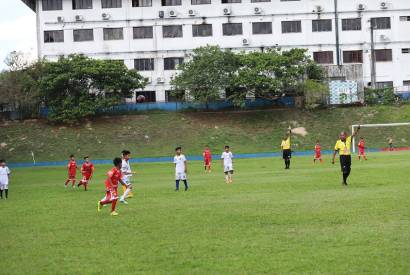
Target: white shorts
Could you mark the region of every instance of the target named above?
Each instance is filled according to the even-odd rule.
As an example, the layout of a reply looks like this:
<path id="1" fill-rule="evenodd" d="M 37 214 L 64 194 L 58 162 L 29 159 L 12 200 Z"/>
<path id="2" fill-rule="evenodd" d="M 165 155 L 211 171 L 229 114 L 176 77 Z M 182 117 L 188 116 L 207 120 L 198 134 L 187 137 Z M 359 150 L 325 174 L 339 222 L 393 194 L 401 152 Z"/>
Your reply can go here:
<path id="1" fill-rule="evenodd" d="M 187 178 L 186 173 L 184 172 L 176 172 L 176 180 L 186 180 Z"/>
<path id="2" fill-rule="evenodd" d="M 234 171 L 233 166 L 234 165 L 224 165 L 224 173 L 233 172 Z"/>
<path id="3" fill-rule="evenodd" d="M 0 184 L 0 190 L 3 190 L 8 189 L 8 180 L 6 181 L 1 181 Z"/>
<path id="4" fill-rule="evenodd" d="M 127 187 L 131 185 L 132 183 L 131 184 L 131 179 L 128 177 L 123 177 L 122 180 Z"/>

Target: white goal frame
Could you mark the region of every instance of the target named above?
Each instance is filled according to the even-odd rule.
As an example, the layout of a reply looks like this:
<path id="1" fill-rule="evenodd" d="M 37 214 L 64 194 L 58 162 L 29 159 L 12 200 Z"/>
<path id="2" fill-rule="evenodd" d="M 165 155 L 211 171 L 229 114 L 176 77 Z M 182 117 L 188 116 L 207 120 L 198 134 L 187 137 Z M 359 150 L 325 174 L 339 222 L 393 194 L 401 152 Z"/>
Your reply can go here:
<path id="1" fill-rule="evenodd" d="M 374 124 L 360 124 L 360 126 L 362 128 L 382 127 L 386 127 L 405 126 L 410 126 L 410 122 L 405 122 L 407 123 L 392 123 Z M 356 151 L 355 137 L 352 138 L 353 148 L 353 153 L 357 152 Z M 351 126 L 352 134 L 354 133 L 356 127 L 357 128 L 359 125 L 359 124 L 357 124 Z"/>

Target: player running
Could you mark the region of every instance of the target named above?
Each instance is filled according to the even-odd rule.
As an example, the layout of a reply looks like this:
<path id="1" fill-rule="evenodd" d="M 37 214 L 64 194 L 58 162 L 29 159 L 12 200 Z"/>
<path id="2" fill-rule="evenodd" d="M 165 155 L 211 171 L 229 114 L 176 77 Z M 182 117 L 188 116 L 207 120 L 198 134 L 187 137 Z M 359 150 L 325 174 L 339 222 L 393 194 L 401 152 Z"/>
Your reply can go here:
<path id="1" fill-rule="evenodd" d="M 228 185 L 229 184 L 233 182 L 233 179 L 232 179 L 234 171 L 233 166 L 233 155 L 231 151 L 230 152 L 230 148 L 227 144 L 224 148 L 224 152 L 222 152 L 221 158 L 222 166 L 224 170 L 225 176 L 225 181 Z"/>
<path id="2" fill-rule="evenodd" d="M 97 202 L 97 211 L 100 212 L 103 205 L 107 204 L 111 204 L 111 214 L 109 215 L 116 216 L 119 214 L 115 211 L 116 209 L 116 205 L 118 198 L 118 182 L 122 183 L 120 184 L 125 184 L 122 180 L 123 175 L 121 172 L 122 159 L 120 158 L 115 158 L 113 161 L 114 166 L 107 174 L 107 178 L 105 182 L 106 192 L 106 193 L 105 197 L 101 200 Z"/>
<path id="3" fill-rule="evenodd" d="M 282 139 L 281 146 L 282 151 L 283 155 L 283 159 L 285 164 L 285 169 L 290 169 L 291 151 L 291 128 L 289 127 L 287 136 L 286 136 Z"/>
<path id="4" fill-rule="evenodd" d="M 211 173 L 211 167 L 212 155 L 208 145 L 207 145 L 204 150 L 203 153 L 204 162 L 204 166 L 205 172 Z"/>
<path id="5" fill-rule="evenodd" d="M 131 197 L 130 194 L 132 190 L 132 188 L 131 177 L 135 174 L 131 169 L 129 162 L 131 152 L 127 150 L 123 150 L 122 153 L 122 160 L 121 171 L 123 175 L 122 181 L 124 182 L 123 189 L 123 194 L 120 199 L 121 204 L 122 203 L 127 204 L 129 203 L 124 199 Z"/>
<path id="6" fill-rule="evenodd" d="M 186 157 L 182 154 L 182 148 L 180 147 L 175 148 L 176 154 L 174 157 L 175 172 L 176 178 L 176 187 L 175 191 L 179 191 L 179 184 L 181 180 L 184 182 L 185 187 L 185 191 L 187 191 L 189 187 L 188 185 L 187 178 L 187 161 Z"/>
<path id="7" fill-rule="evenodd" d="M 75 188 L 76 176 L 77 168 L 78 168 L 76 163 L 75 158 L 73 154 L 71 154 L 69 158 L 69 161 L 67 166 L 68 170 L 68 177 L 65 183 L 65 188 L 67 188 L 69 182 L 71 181 L 72 182 L 72 186 L 73 190 Z"/>
<path id="8" fill-rule="evenodd" d="M 347 178 L 349 177 L 351 170 L 351 150 L 350 152 L 351 147 L 352 137 L 356 136 L 360 129 L 360 124 L 355 131 L 351 136 L 348 136 L 346 132 L 345 131 L 341 132 L 340 137 L 340 139 L 336 142 L 334 150 L 335 150 L 333 154 L 332 163 L 333 165 L 335 162 L 335 157 L 337 153 L 339 153 L 340 159 L 341 170 L 343 174 L 343 180 L 342 184 L 346 186 L 347 186 Z"/>
<path id="9" fill-rule="evenodd" d="M 9 198 L 8 197 L 8 190 L 9 180 L 11 172 L 9 168 L 6 165 L 6 161 L 4 160 L 0 160 L 0 199 L 3 199 L 3 190 L 5 193 L 5 199 Z"/>
<path id="10" fill-rule="evenodd" d="M 365 154 L 365 141 L 363 137 L 360 137 L 360 139 L 358 143 L 358 160 L 361 160 L 361 156 L 364 160 L 367 160 L 367 158 Z"/>
<path id="11" fill-rule="evenodd" d="M 315 163 L 316 161 L 320 161 L 321 164 L 323 161 L 321 155 L 321 146 L 318 139 L 316 142 L 316 144 L 314 149 L 315 151 L 315 156 L 313 162 Z"/>
<path id="12" fill-rule="evenodd" d="M 81 167 L 82 179 L 78 184 L 78 188 L 79 187 L 82 185 L 84 186 L 84 190 L 87 191 L 88 184 L 91 179 L 94 172 L 94 167 L 93 163 L 90 162 L 89 157 L 90 156 L 85 156 L 84 158 L 84 162 Z"/>

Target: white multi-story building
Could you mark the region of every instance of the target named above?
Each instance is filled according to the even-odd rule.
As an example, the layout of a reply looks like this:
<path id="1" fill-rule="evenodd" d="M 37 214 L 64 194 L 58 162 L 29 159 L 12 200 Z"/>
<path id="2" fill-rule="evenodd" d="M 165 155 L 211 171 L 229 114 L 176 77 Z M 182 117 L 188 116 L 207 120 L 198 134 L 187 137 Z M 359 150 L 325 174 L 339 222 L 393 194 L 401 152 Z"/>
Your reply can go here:
<path id="1" fill-rule="evenodd" d="M 149 101 L 163 101 L 172 100 L 168 95 L 170 77 L 176 73 L 175 67 L 184 60 L 192 49 L 208 44 L 236 50 L 261 50 L 273 47 L 288 49 L 296 47 L 308 49 L 309 53 L 317 62 L 329 66 L 333 78 L 359 77 L 362 85 L 367 86 L 372 80 L 372 71 L 377 86 L 410 86 L 410 0 L 389 0 L 385 2 L 376 0 L 121 0 L 22 0 L 37 13 L 38 56 L 53 60 L 62 55 L 79 53 L 96 58 L 122 60 L 130 68 L 136 68 L 141 74 L 149 79 L 149 83 L 144 92 Z M 371 37 L 371 21 L 374 27 L 375 70 L 372 70 Z"/>

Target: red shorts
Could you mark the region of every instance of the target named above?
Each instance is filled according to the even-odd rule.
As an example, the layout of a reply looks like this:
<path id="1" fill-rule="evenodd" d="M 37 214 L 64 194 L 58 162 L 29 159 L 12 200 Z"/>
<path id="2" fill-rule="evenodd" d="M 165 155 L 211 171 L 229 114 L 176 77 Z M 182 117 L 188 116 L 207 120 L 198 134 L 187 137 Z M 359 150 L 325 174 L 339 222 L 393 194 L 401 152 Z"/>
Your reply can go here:
<path id="1" fill-rule="evenodd" d="M 75 179 L 76 177 L 76 173 L 74 172 L 69 172 L 68 177 L 70 179 Z"/>
<path id="2" fill-rule="evenodd" d="M 106 190 L 106 194 L 104 198 L 101 200 L 106 201 L 112 201 L 116 199 L 118 199 L 118 192 L 117 188 L 111 188 L 110 190 Z"/>
<path id="3" fill-rule="evenodd" d="M 211 159 L 204 159 L 204 163 L 206 166 L 211 165 Z"/>
<path id="4" fill-rule="evenodd" d="M 317 154 L 316 152 L 315 157 L 315 159 L 321 159 L 321 154 Z"/>
<path id="5" fill-rule="evenodd" d="M 363 149 L 359 149 L 359 155 L 364 155 L 365 154 L 365 150 Z"/>
<path id="6" fill-rule="evenodd" d="M 91 174 L 83 174 L 83 178 L 82 179 L 83 181 L 87 181 L 88 182 L 90 180 L 91 176 Z"/>

